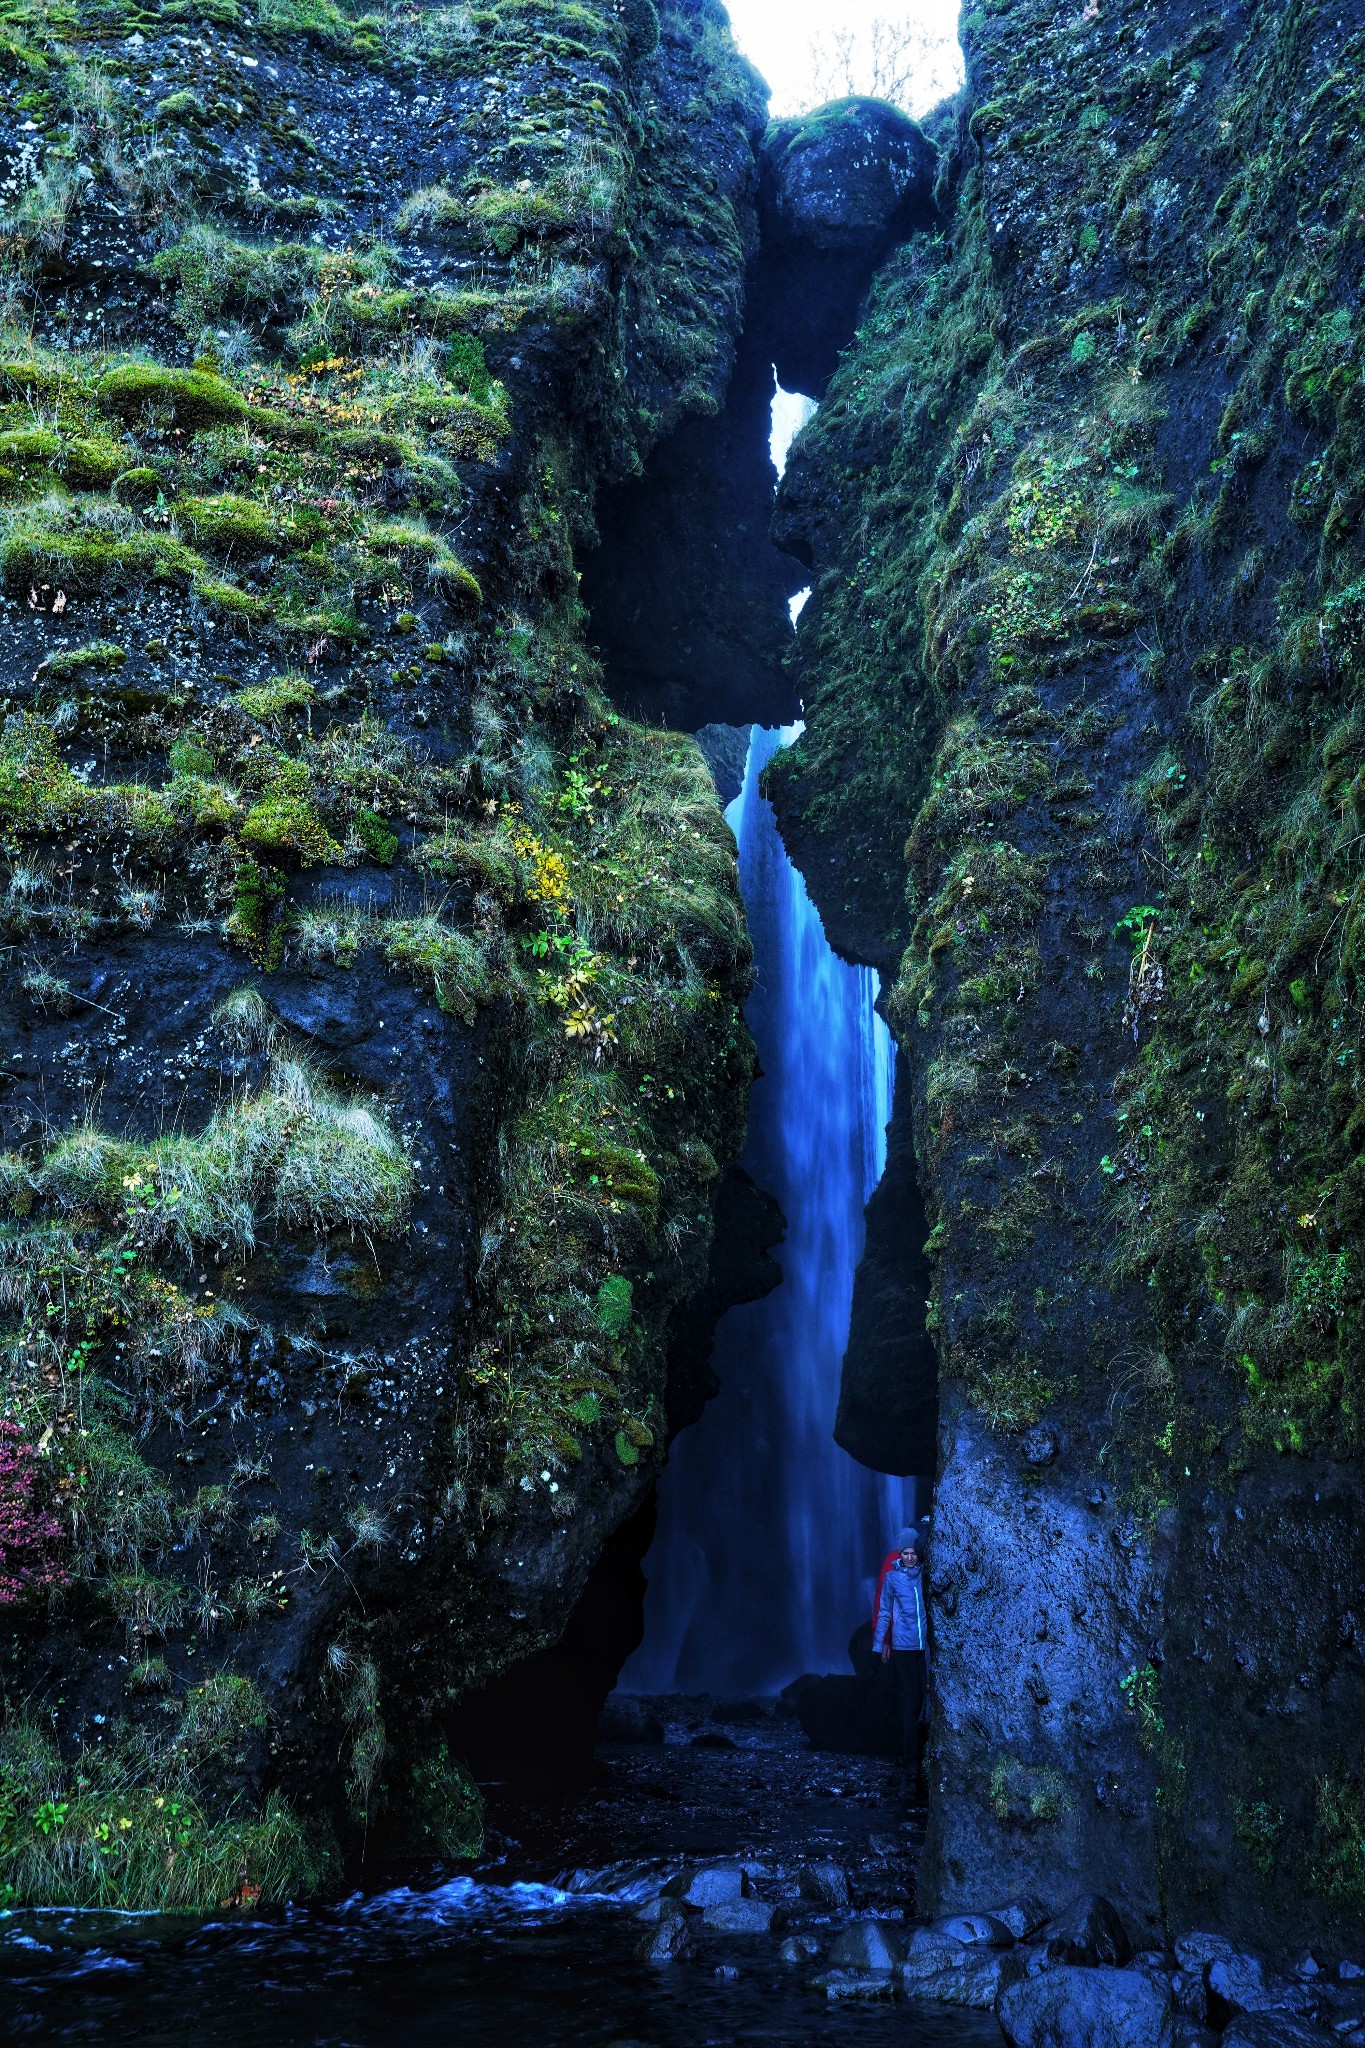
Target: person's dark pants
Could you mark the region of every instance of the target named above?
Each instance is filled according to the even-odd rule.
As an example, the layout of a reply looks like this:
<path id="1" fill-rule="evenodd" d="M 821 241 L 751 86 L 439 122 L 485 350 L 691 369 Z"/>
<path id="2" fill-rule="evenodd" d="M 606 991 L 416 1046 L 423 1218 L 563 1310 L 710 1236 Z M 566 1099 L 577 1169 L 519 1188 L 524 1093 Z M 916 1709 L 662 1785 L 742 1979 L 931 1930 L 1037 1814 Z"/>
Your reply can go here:
<path id="1" fill-rule="evenodd" d="M 925 1690 L 925 1654 L 923 1650 L 894 1650 L 892 1659 L 898 1696 L 902 1762 L 913 1767 L 918 1765 L 920 1719 Z"/>

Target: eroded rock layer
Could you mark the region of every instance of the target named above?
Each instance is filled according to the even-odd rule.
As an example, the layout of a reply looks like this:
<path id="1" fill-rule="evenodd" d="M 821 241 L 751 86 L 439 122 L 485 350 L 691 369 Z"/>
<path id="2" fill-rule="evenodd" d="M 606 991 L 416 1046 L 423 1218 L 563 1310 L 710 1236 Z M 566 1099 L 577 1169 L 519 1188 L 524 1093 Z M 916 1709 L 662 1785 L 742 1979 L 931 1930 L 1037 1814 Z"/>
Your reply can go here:
<path id="1" fill-rule="evenodd" d="M 929 1896 L 969 1904 L 1006 1885 L 1109 1892 L 1138 1925 L 1225 1927 L 1277 1947 L 1358 1940 L 1364 1903 L 1360 1475 L 1362 1392 L 1360 673 L 1365 597 L 1361 504 L 1361 9 L 1118 1 L 1075 9 L 995 0 L 963 16 L 969 85 L 940 191 L 942 237 L 917 236 L 883 266 L 866 318 L 789 466 L 778 531 L 814 568 L 814 594 L 799 626 L 807 734 L 770 772 L 784 830 L 838 946 L 882 966 L 913 1085 L 916 1156 L 928 1220 L 941 1413 L 932 1570 L 938 1648 Z M 853 1353 L 844 1412 L 876 1405 L 876 1384 Z"/>

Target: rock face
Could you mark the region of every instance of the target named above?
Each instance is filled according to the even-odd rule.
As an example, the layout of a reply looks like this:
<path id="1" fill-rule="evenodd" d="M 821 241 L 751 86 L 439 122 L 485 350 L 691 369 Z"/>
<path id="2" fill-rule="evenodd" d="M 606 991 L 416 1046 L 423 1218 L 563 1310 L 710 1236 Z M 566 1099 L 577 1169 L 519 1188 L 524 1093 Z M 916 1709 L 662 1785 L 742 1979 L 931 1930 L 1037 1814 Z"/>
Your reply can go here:
<path id="1" fill-rule="evenodd" d="M 903 1060 L 932 1273 L 926 1322 L 939 1359 L 938 1468 L 930 1572 L 936 1643 L 928 1895 L 945 1909 L 1017 1884 L 1056 1904 L 1083 1877 L 1114 1898 L 1131 1935 L 1205 1927 L 1273 1952 L 1359 1947 L 1365 1898 L 1353 1850 L 1362 1814 L 1359 1457 L 1365 1286 L 1358 1120 L 1360 900 L 1345 851 L 1360 794 L 1356 683 L 1365 611 L 1358 449 L 1357 245 L 1348 197 L 1362 166 L 1354 97 L 1365 21 L 1357 4 L 1319 20 L 1256 7 L 1212 15 L 1124 1 L 1072 14 L 1001 0 L 963 18 L 968 84 L 940 183 L 942 239 L 914 236 L 882 264 L 859 331 L 789 462 L 776 531 L 810 568 L 813 593 L 797 631 L 807 732 L 769 773 L 784 832 L 837 947 L 881 969 Z M 911 1327 L 895 1393 L 858 1373 L 845 1392 L 859 1447 L 921 1400 Z M 886 1246 L 876 1246 L 873 1287 L 890 1299 Z M 907 1300 L 920 1244 L 907 1242 L 901 1270 Z M 1313 194 L 1315 231 L 1305 243 L 1298 209 Z"/>
<path id="2" fill-rule="evenodd" d="M 1173 2018 L 1169 1995 L 1139 1972 L 1061 1968 L 1006 1988 L 998 2006 L 1002 2032 L 1010 2048 L 1170 2048 Z"/>
<path id="3" fill-rule="evenodd" d="M 887 104 L 851 97 L 804 116 L 771 124 L 761 154 L 760 217 L 761 245 L 755 277 L 755 310 L 782 388 L 821 395 L 877 264 L 912 228 L 926 225 L 931 216 L 937 153 L 916 123 Z"/>
<path id="4" fill-rule="evenodd" d="M 802 568 L 768 536 L 775 474 L 769 448 L 773 378 L 772 354 L 752 329 L 742 342 L 723 411 L 687 419 L 660 445 L 644 472 L 600 493 L 595 515 L 601 543 L 583 559 L 582 595 L 591 612 L 593 637 L 610 675 L 613 700 L 643 722 L 689 731 L 714 722 L 783 725 L 798 716 L 798 696 L 782 664 L 793 637 L 787 599 L 806 582 Z"/>
<path id="5" fill-rule="evenodd" d="M 342 1855 L 370 1846 L 466 1852 L 478 1844 L 478 1802 L 459 1765 L 459 1708 L 473 1687 L 560 1636 L 598 1561 L 638 1575 L 632 1529 L 662 1458 L 671 1401 L 698 1402 L 705 1335 L 672 1350 L 679 1310 L 706 1295 L 705 1329 L 727 1295 L 707 1256 L 713 1206 L 741 1140 L 751 1055 L 739 1012 L 749 967 L 730 839 L 696 749 L 615 715 L 587 644 L 575 573 L 597 496 L 686 418 L 718 413 L 733 368 L 755 212 L 761 97 L 712 3 L 494 6 L 363 19 L 345 9 L 193 10 L 174 0 L 12 40 L 3 67 L 7 326 L 0 349 L 4 728 L 0 733 L 0 909 L 9 966 L 0 995 L 0 1312 L 5 1340 L 0 1506 L 6 1524 L 3 1775 L 24 1818 L 0 1851 L 6 1897 L 165 1907 L 291 1895 L 338 1880 Z M 731 1272 L 763 1284 L 764 1225 L 725 1246 Z M 601 1659 L 586 1621 L 558 1669 Z"/>
<path id="6" fill-rule="evenodd" d="M 864 1464 L 901 1475 L 932 1475 L 937 1463 L 938 1384 L 937 1359 L 924 1316 L 931 1267 L 922 1247 L 928 1231 L 914 1157 L 911 1089 L 904 1065 L 898 1070 L 885 1169 L 867 1207 L 867 1236 L 856 1276 L 848 1342 L 843 1362 L 834 1432 L 836 1441 Z"/>

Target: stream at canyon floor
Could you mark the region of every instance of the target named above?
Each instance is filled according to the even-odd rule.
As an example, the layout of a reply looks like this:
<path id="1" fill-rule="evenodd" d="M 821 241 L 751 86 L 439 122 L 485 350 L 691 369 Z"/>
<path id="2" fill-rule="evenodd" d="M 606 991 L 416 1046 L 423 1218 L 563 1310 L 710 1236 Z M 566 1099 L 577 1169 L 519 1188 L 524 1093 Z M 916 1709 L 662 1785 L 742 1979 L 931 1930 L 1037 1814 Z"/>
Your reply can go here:
<path id="1" fill-rule="evenodd" d="M 780 1961 L 776 1936 L 703 1936 L 695 1957 L 663 1966 L 641 1960 L 639 1906 L 677 1868 L 727 1857 L 745 1861 L 758 1892 L 793 1900 L 803 1866 L 832 1861 L 848 1873 L 853 1911 L 898 1918 L 910 1898 L 924 1815 L 903 1803 L 886 1763 L 814 1753 L 770 1701 L 715 1704 L 705 1698 L 651 1702 L 667 1730 L 666 1742 L 602 1748 L 592 1783 L 568 1795 L 489 1788 L 490 1832 L 484 1861 L 469 1875 L 435 1867 L 337 1906 L 198 1922 L 57 1910 L 0 1917 L 0 2011 L 6 2039 L 171 2048 L 424 2048 L 459 2040 L 495 2048 L 709 2048 L 738 2041 L 773 2048 L 981 2048 L 1000 2039 L 992 2016 L 915 2003 L 839 2005 L 806 1987 L 846 1914 L 792 1901 L 786 1928 L 811 1934 L 818 1954 L 803 1966 Z"/>

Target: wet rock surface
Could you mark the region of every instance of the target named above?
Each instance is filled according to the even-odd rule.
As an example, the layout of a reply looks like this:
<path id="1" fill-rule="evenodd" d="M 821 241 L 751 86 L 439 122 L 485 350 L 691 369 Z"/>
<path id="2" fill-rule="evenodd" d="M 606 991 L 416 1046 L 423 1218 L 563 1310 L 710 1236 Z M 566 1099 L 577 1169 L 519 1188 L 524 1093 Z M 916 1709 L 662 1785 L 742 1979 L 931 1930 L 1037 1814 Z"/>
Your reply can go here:
<path id="1" fill-rule="evenodd" d="M 1012 2048 L 1163 2048 L 1170 2038 L 1171 2006 L 1169 1991 L 1158 1987 L 1144 1974 L 1134 1971 L 1101 1971 L 1066 1964 L 1040 1978 L 1018 1983 L 1005 1992 L 1000 2007 L 1001 2030 Z"/>

